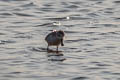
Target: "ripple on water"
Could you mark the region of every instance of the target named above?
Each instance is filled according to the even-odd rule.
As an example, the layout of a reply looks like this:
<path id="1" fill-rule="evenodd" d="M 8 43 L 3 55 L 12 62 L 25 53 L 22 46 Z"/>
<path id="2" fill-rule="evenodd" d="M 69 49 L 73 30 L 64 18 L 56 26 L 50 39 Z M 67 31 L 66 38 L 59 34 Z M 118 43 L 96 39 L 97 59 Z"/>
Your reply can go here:
<path id="1" fill-rule="evenodd" d="M 67 20 L 67 17 L 61 17 L 57 18 L 44 18 L 47 20 L 59 21 Z"/>
<path id="2" fill-rule="evenodd" d="M 91 29 L 100 28 L 98 26 L 87 26 L 89 27 L 84 27 L 87 28 Z"/>
<path id="3" fill-rule="evenodd" d="M 99 33 L 95 32 L 85 32 L 84 34 L 92 35 L 97 34 Z"/>
<path id="4" fill-rule="evenodd" d="M 118 31 L 114 32 L 110 32 L 107 34 L 115 34 L 119 35 L 120 33 L 120 32 L 116 32 Z"/>
<path id="5" fill-rule="evenodd" d="M 90 20 L 91 18 L 86 17 L 82 17 L 78 16 L 80 17 L 76 16 L 71 16 L 71 20 Z"/>
<path id="6" fill-rule="evenodd" d="M 85 80 L 90 78 L 86 77 L 80 76 L 82 77 L 77 77 L 70 79 L 73 80 Z"/>
<path id="7" fill-rule="evenodd" d="M 11 72 L 8 74 L 19 74 L 23 72 L 21 72 Z"/>
<path id="8" fill-rule="evenodd" d="M 106 27 L 117 27 L 117 25 L 115 24 L 100 24 Z"/>
<path id="9" fill-rule="evenodd" d="M 12 16 L 12 14 L 8 12 L 3 12 L 5 13 L 0 13 L 0 15 L 5 16 Z"/>
<path id="10" fill-rule="evenodd" d="M 0 35 L 5 35 L 5 33 L 1 33 L 0 31 Z"/>
<path id="11" fill-rule="evenodd" d="M 100 16 L 96 13 L 88 13 L 87 15 L 93 18 L 95 17 L 99 17 Z"/>
<path id="12" fill-rule="evenodd" d="M 54 8 L 46 7 L 44 7 L 39 9 L 42 11 L 45 12 L 50 12 L 54 10 Z"/>
<path id="13" fill-rule="evenodd" d="M 90 70 L 97 70 L 95 71 L 105 69 L 107 68 L 97 67 L 90 67 L 85 69 Z"/>
<path id="14" fill-rule="evenodd" d="M 113 35 L 117 35 L 115 36 L 120 35 L 120 32 L 116 32 L 118 31 L 114 32 L 108 32 L 104 33 L 104 32 L 98 34 L 98 35 L 102 35 L 105 36 L 110 35 L 116 37 Z M 102 39 L 102 38 L 101 37 L 101 39 Z"/>
<path id="15" fill-rule="evenodd" d="M 79 12 L 87 12 L 87 13 L 91 11 L 88 9 L 83 9 L 85 8 L 81 9 L 80 8 Z"/>
<path id="16" fill-rule="evenodd" d="M 31 39 L 33 37 L 29 35 L 18 35 L 15 37 L 13 38 L 24 38 Z"/>
<path id="17" fill-rule="evenodd" d="M 0 44 L 4 44 L 11 43 L 16 43 L 16 41 L 10 40 L 0 40 Z"/>
<path id="18" fill-rule="evenodd" d="M 39 24 L 33 27 L 45 26 L 43 27 L 47 26 L 47 27 L 51 26 L 49 27 L 53 26 L 53 23 L 42 23 L 44 24 Z"/>
<path id="19" fill-rule="evenodd" d="M 11 78 L 16 78 L 16 76 L 14 75 L 6 74 L 2 77 Z M 5 80 L 6 80 L 6 79 L 5 78 Z"/>
<path id="20" fill-rule="evenodd" d="M 44 4 L 43 5 L 43 6 L 48 7 L 56 6 L 53 4 L 55 3 L 49 2 Z"/>
<path id="21" fill-rule="evenodd" d="M 30 7 L 37 6 L 32 2 L 30 2 L 30 3 L 22 5 L 21 7 L 25 7 L 26 8 L 27 7 L 32 8 Z"/>
<path id="22" fill-rule="evenodd" d="M 96 66 L 103 67 L 112 66 L 112 65 L 100 63 L 99 63 L 95 65 L 98 65 Z"/>
<path id="23" fill-rule="evenodd" d="M 110 15 L 111 15 L 115 12 L 110 11 L 106 11 L 103 13 L 106 13 Z"/>
<path id="24" fill-rule="evenodd" d="M 65 33 L 80 33 L 77 31 L 72 31 L 68 30 L 70 31 L 65 31 Z"/>
<path id="25" fill-rule="evenodd" d="M 64 8 L 70 8 L 71 9 L 75 8 L 79 8 L 79 6 L 75 5 L 70 5 Z"/>
<path id="26" fill-rule="evenodd" d="M 17 1 L 21 1 L 19 2 L 24 1 L 28 1 L 26 0 L 0 0 L 1 1 L 8 2 Z"/>
<path id="27" fill-rule="evenodd" d="M 28 47 L 29 50 L 37 52 L 46 52 L 47 51 L 46 48 L 38 47 Z"/>
<path id="28" fill-rule="evenodd" d="M 120 73 L 118 72 L 113 72 L 105 70 L 106 71 L 101 71 L 102 75 L 103 74 L 115 75 L 117 76 L 118 75 L 119 77 Z"/>
<path id="29" fill-rule="evenodd" d="M 88 39 L 78 39 L 76 40 L 66 40 L 67 43 L 75 42 L 84 41 L 91 41 Z"/>
<path id="30" fill-rule="evenodd" d="M 113 1 L 115 2 L 113 3 L 120 4 L 120 1 L 118 0 L 117 1 Z"/>
<path id="31" fill-rule="evenodd" d="M 101 1 L 99 0 L 88 0 L 91 1 Z M 103 1 L 105 0 L 100 0 Z"/>
<path id="32" fill-rule="evenodd" d="M 104 46 L 104 49 L 110 49 L 108 50 L 114 49 L 118 48 L 117 47 L 110 45 L 108 46 Z"/>
<path id="33" fill-rule="evenodd" d="M 67 9 L 66 9 L 62 9 L 55 12 L 59 12 L 64 13 L 62 12 L 67 13 L 71 11 Z"/>
<path id="34" fill-rule="evenodd" d="M 114 72 L 111 74 L 120 76 L 120 72 Z"/>
<path id="35" fill-rule="evenodd" d="M 115 20 L 120 20 L 120 17 L 116 17 Z"/>
<path id="36" fill-rule="evenodd" d="M 111 72 L 109 71 L 101 71 L 102 74 L 111 74 Z"/>
<path id="37" fill-rule="evenodd" d="M 16 21 L 11 23 L 16 24 L 23 24 L 27 22 L 22 21 Z M 20 26 L 16 25 L 18 26 L 10 26 L 8 27 L 20 28 L 24 26 Z"/>
<path id="38" fill-rule="evenodd" d="M 69 2 L 75 5 L 79 4 L 77 5 L 79 5 L 83 3 L 82 1 L 74 1 L 76 2 L 72 1 L 74 2 Z"/>
<path id="39" fill-rule="evenodd" d="M 29 17 L 34 17 L 34 15 L 23 13 L 13 13 L 18 16 Z"/>

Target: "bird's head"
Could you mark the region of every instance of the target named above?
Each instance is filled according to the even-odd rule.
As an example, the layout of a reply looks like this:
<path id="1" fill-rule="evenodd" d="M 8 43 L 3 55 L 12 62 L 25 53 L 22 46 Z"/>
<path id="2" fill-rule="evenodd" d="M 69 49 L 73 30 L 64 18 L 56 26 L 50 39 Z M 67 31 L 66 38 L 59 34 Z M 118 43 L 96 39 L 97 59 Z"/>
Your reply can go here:
<path id="1" fill-rule="evenodd" d="M 64 31 L 60 30 L 56 32 L 58 33 L 56 34 L 57 38 L 62 39 L 63 39 L 63 38 L 65 35 Z"/>

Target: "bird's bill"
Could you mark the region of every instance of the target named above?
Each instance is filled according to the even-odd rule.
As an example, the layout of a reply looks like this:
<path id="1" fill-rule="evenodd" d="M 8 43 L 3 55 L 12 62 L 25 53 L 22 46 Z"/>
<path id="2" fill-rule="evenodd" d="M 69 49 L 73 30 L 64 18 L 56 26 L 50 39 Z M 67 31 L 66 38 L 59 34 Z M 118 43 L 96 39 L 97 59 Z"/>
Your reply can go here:
<path id="1" fill-rule="evenodd" d="M 64 46 L 63 39 L 61 39 L 61 46 Z"/>

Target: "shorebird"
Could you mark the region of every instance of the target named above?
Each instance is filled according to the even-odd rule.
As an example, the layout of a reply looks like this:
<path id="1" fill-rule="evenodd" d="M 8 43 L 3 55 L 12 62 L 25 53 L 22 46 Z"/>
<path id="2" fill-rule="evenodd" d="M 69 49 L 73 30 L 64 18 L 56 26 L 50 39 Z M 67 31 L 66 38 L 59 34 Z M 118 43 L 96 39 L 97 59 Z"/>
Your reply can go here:
<path id="1" fill-rule="evenodd" d="M 49 50 L 49 46 L 56 46 L 57 47 L 56 49 L 58 52 L 58 48 L 61 43 L 61 46 L 64 46 L 63 41 L 63 39 L 65 35 L 64 31 L 60 30 L 59 31 L 53 30 L 54 31 L 50 33 L 45 37 L 45 41 L 48 43 L 47 50 Z"/>

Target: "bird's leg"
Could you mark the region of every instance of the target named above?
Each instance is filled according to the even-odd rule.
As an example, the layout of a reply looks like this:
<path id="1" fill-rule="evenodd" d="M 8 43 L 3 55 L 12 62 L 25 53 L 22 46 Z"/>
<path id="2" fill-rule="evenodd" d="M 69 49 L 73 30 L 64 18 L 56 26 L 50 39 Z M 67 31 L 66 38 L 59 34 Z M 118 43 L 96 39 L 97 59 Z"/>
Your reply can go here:
<path id="1" fill-rule="evenodd" d="M 58 45 L 57 47 L 57 52 L 58 50 Z"/>
<path id="2" fill-rule="evenodd" d="M 47 47 L 47 50 L 49 50 L 49 44 Z"/>
<path id="3" fill-rule="evenodd" d="M 63 37 L 61 40 L 61 46 L 64 46 L 63 41 Z"/>

